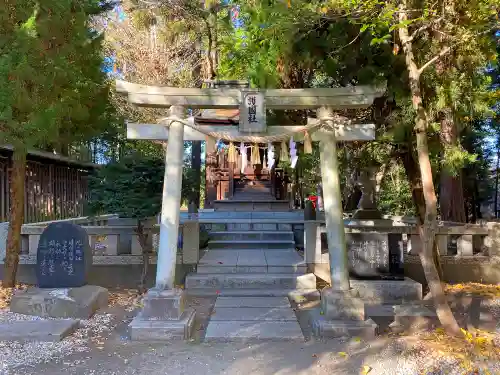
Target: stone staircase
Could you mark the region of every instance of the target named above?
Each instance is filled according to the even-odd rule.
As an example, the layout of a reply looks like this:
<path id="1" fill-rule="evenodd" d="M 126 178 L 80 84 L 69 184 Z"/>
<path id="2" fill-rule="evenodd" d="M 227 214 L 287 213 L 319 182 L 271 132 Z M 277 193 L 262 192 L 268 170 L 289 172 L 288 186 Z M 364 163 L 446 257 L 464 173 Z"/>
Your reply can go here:
<path id="1" fill-rule="evenodd" d="M 262 201 L 268 200 L 269 201 L 275 201 L 276 199 L 272 196 L 271 191 L 271 181 L 260 181 L 247 181 L 241 182 L 236 184 L 232 200 L 243 201 L 253 201 L 257 200 Z"/>
<path id="2" fill-rule="evenodd" d="M 233 195 L 230 200 L 220 200 L 214 202 L 214 207 L 216 211 L 236 211 L 240 212 L 261 211 L 290 211 L 289 201 L 279 201 L 271 194 L 271 181 L 261 181 L 257 180 L 253 181 L 244 180 L 236 183 Z"/>
<path id="3" fill-rule="evenodd" d="M 224 230 L 213 231 L 210 235 L 211 239 L 205 252 L 198 263 L 197 272 L 188 275 L 185 283 L 186 291 L 192 295 L 217 295 L 216 304 L 206 331 L 206 340 L 241 340 L 264 339 L 303 340 L 303 335 L 294 312 L 289 303 L 289 296 L 313 294 L 317 294 L 315 274 L 307 273 L 303 257 L 296 252 L 294 237 L 290 224 L 275 223 L 257 224 L 253 222 L 243 223 L 233 223 L 229 217 L 228 222 L 223 225 Z M 266 191 L 258 186 L 259 193 L 252 187 L 244 187 L 245 191 L 238 192 L 235 197 L 239 195 L 253 203 L 253 194 L 267 195 Z M 240 199 L 230 201 L 234 205 L 239 204 Z"/>

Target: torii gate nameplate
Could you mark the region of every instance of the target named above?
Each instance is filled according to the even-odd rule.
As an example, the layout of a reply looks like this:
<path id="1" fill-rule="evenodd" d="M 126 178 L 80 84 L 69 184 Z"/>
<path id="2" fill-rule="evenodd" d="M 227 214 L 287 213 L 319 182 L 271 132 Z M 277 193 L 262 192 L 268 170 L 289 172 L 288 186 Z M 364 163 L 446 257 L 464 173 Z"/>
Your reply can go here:
<path id="1" fill-rule="evenodd" d="M 267 131 L 266 118 L 265 93 L 257 90 L 241 90 L 241 99 L 239 121 L 239 131 L 243 133 L 264 133 Z"/>

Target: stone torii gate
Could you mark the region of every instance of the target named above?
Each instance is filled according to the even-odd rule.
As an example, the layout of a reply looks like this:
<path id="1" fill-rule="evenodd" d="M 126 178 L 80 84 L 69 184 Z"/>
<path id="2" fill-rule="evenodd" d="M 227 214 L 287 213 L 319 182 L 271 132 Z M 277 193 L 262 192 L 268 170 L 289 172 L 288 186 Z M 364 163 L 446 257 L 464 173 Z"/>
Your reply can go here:
<path id="1" fill-rule="evenodd" d="M 350 108 L 366 108 L 372 105 L 375 98 L 382 95 L 386 89 L 363 86 L 344 88 L 244 90 L 223 88 L 217 89 L 173 88 L 169 87 L 140 85 L 118 80 L 116 84 L 117 92 L 128 95 L 128 101 L 136 106 L 169 108 L 169 115 L 158 124 L 127 124 L 127 138 L 132 139 L 168 140 L 165 162 L 165 170 L 160 227 L 160 238 L 157 264 L 156 285 L 145 297 L 142 318 L 147 321 L 164 321 L 164 325 L 155 327 L 165 332 L 187 327 L 191 320 L 184 312 L 182 291 L 174 289 L 174 284 L 180 212 L 184 141 L 197 140 L 209 140 L 215 136 L 228 140 L 237 141 L 258 142 L 258 139 L 269 138 L 275 140 L 293 137 L 295 141 L 302 141 L 306 132 L 310 132 L 312 141 L 319 141 L 321 169 L 332 288 L 323 295 L 325 316 L 332 319 L 343 317 L 358 306 L 347 293 L 350 289 L 336 143 L 340 141 L 372 140 L 376 137 L 374 124 L 352 124 L 344 121 L 340 122 L 334 115 L 335 110 Z M 187 117 L 185 108 L 198 109 L 229 109 L 240 108 L 240 128 L 226 126 L 196 125 L 193 117 Z M 317 118 L 308 120 L 307 126 L 267 126 L 265 122 L 265 109 L 289 110 L 310 109 L 317 110 Z"/>

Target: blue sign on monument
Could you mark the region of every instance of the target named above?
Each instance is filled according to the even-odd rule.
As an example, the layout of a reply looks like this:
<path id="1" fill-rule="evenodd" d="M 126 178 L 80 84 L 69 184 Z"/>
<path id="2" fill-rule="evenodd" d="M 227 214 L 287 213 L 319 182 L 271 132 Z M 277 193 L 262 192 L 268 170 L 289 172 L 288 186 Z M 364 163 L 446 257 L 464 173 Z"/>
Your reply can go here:
<path id="1" fill-rule="evenodd" d="M 89 244 L 87 233 L 84 228 L 74 224 L 62 222 L 62 223 L 51 223 L 41 234 L 37 251 L 37 264 L 36 273 L 39 287 L 44 288 L 58 288 L 79 287 L 87 284 L 87 278 L 92 262 L 92 251 Z"/>

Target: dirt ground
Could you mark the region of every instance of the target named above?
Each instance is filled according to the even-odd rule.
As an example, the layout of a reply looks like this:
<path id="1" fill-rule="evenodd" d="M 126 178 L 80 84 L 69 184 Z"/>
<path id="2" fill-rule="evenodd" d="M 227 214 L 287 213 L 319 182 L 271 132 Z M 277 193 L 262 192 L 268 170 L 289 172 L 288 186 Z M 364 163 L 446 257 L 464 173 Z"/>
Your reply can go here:
<path id="1" fill-rule="evenodd" d="M 409 335 L 385 334 L 369 341 L 357 338 L 322 341 L 312 339 L 296 342 L 222 343 L 203 343 L 204 331 L 215 302 L 215 298 L 189 298 L 189 305 L 197 310 L 194 338 L 189 342 L 176 341 L 166 344 L 151 344 L 131 342 L 128 335 L 128 324 L 137 311 L 141 298 L 131 289 L 111 292 L 110 306 L 87 321 L 82 321 L 82 327 L 73 336 L 55 344 L 29 343 L 0 343 L 0 375 L 20 374 L 60 375 L 67 374 L 90 375 L 134 375 L 249 374 L 261 375 L 274 374 L 322 374 L 421 375 L 500 374 L 500 362 L 493 352 L 498 350 L 498 340 L 496 345 L 472 338 L 469 343 L 451 340 L 440 331 Z M 297 314 L 305 335 L 309 337 L 305 324 L 304 314 L 314 303 L 297 308 Z M 497 340 L 500 335 L 497 329 Z M 498 323 L 499 316 L 495 314 Z"/>

